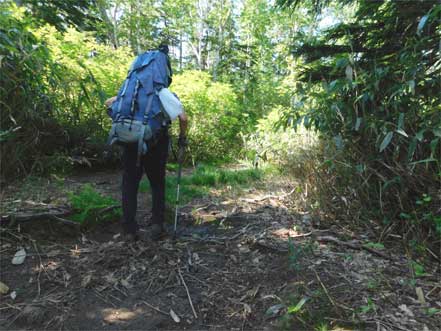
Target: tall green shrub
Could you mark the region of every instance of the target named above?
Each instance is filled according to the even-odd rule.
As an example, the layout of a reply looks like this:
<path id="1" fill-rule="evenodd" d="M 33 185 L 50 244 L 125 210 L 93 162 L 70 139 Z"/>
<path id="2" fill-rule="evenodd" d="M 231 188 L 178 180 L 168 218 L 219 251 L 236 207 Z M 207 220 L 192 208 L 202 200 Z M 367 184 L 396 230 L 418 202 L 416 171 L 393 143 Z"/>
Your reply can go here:
<path id="1" fill-rule="evenodd" d="M 180 98 L 189 117 L 190 122 L 189 131 L 189 150 L 193 159 L 199 161 L 212 161 L 233 159 L 240 150 L 241 144 L 241 140 L 238 134 L 244 126 L 245 119 L 238 104 L 237 97 L 230 85 L 218 82 L 213 82 L 209 74 L 201 71 L 185 71 L 184 73 L 174 76 L 171 88 Z"/>
<path id="2" fill-rule="evenodd" d="M 61 70 L 60 66 L 53 61 L 48 47 L 39 40 L 32 31 L 33 20 L 24 16 L 23 11 L 6 2 L 0 4 L 0 91 L 1 115 L 0 126 L 1 158 L 1 174 L 2 178 L 25 174 L 43 165 L 50 166 L 55 151 L 60 151 L 67 138 L 65 131 L 56 119 L 57 110 L 54 106 L 52 89 L 60 82 Z"/>
<path id="3" fill-rule="evenodd" d="M 424 213 L 415 203 L 424 194 L 433 197 L 433 201 L 441 199 L 440 139 L 441 135 L 441 67 L 439 41 L 441 37 L 441 5 L 434 1 L 375 1 L 359 0 L 357 12 L 351 21 L 335 25 L 322 34 L 306 39 L 300 35 L 294 48 L 294 55 L 303 58 L 299 78 L 303 83 L 298 86 L 296 91 L 299 100 L 289 114 L 305 124 L 317 128 L 325 139 L 335 144 L 324 165 L 330 182 L 317 185 L 347 204 L 357 203 L 355 216 L 383 221 L 387 226 L 406 231 L 425 229 L 431 232 L 434 226 L 424 219 L 424 214 L 441 212 L 440 206 L 435 203 L 426 204 Z M 415 215 L 410 220 L 399 216 L 403 213 Z M 280 1 L 295 3 L 300 1 Z"/>

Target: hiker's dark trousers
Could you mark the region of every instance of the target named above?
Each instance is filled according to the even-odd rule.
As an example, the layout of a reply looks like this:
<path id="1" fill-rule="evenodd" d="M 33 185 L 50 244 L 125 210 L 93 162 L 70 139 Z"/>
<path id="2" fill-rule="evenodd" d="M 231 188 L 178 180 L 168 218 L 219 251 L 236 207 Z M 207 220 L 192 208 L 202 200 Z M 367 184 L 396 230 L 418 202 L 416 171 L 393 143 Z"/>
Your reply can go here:
<path id="1" fill-rule="evenodd" d="M 152 222 L 158 224 L 163 224 L 164 220 L 165 202 L 165 171 L 169 145 L 169 138 L 168 133 L 164 133 L 159 138 L 155 146 L 150 149 L 145 156 L 143 156 L 140 163 L 140 167 L 137 167 L 137 144 L 124 147 L 122 159 L 123 167 L 122 192 L 123 218 L 122 222 L 124 230 L 128 233 L 137 233 L 139 226 L 135 219 L 137 208 L 137 197 L 139 184 L 144 172 L 145 172 L 150 183 L 152 198 Z"/>

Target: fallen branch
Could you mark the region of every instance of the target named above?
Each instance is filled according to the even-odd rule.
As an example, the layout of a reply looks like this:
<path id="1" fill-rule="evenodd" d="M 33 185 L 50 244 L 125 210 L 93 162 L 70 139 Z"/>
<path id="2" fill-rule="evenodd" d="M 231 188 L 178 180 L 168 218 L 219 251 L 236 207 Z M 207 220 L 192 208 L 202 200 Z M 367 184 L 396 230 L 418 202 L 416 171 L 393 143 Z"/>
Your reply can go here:
<path id="1" fill-rule="evenodd" d="M 0 225 L 8 224 L 11 225 L 15 224 L 17 222 L 27 222 L 37 220 L 51 219 L 64 224 L 78 226 L 81 224 L 65 219 L 64 217 L 69 215 L 73 212 L 69 209 L 57 208 L 53 208 L 45 211 L 25 211 L 17 213 L 6 215 L 2 215 L 0 219 Z"/>
<path id="2" fill-rule="evenodd" d="M 163 311 L 156 307 L 150 304 L 145 301 L 142 301 L 142 303 L 143 303 L 149 307 L 150 308 L 158 312 L 167 316 L 170 316 L 170 314 L 164 311 Z"/>
<path id="3" fill-rule="evenodd" d="M 286 193 L 282 195 L 276 196 L 278 195 L 267 195 L 257 199 L 241 198 L 238 200 L 250 203 L 254 203 L 263 201 L 264 200 L 273 198 L 274 199 L 279 199 L 277 200 L 283 199 L 289 196 L 293 193 L 295 192 L 295 188 L 288 193 Z"/>
<path id="4" fill-rule="evenodd" d="M 334 301 L 330 295 L 327 289 L 321 280 L 318 274 L 315 270 L 313 270 L 315 274 L 318 281 L 322 287 L 326 295 L 331 303 L 334 307 L 337 307 Z"/>
<path id="5" fill-rule="evenodd" d="M 53 215 L 52 215 L 47 218 L 54 220 L 63 224 L 70 225 L 77 227 L 79 227 L 81 224 L 77 222 L 76 222 L 63 218 Z"/>
<path id="6" fill-rule="evenodd" d="M 187 286 L 180 270 L 180 268 L 178 268 L 178 273 L 184 287 L 185 287 L 189 302 L 193 313 L 196 319 L 198 318 L 197 314 L 194 308 L 190 294 Z"/>
<path id="7" fill-rule="evenodd" d="M 102 209 L 97 212 L 98 215 L 101 215 L 107 212 L 112 211 L 115 209 L 118 209 L 123 207 L 120 205 L 113 205 Z"/>
<path id="8" fill-rule="evenodd" d="M 389 260 L 393 261 L 394 259 L 388 255 L 384 253 L 378 251 L 372 248 L 363 245 L 347 242 L 342 241 L 334 237 L 328 236 L 324 236 L 322 237 L 317 237 L 317 241 L 330 242 L 334 243 L 338 245 L 347 247 L 351 248 L 355 250 L 365 250 L 371 253 Z"/>

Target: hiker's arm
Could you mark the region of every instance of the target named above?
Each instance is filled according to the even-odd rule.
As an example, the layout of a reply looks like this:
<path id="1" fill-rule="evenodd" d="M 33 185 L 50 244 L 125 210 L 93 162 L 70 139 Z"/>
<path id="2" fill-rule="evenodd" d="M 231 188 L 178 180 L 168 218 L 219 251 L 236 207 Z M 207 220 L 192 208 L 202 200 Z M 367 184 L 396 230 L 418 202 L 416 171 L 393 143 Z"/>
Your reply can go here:
<path id="1" fill-rule="evenodd" d="M 117 96 L 113 96 L 115 97 L 112 97 L 106 100 L 105 103 L 104 102 L 106 108 L 108 108 L 112 105 L 115 100 L 116 100 Z"/>
<path id="2" fill-rule="evenodd" d="M 117 96 L 113 96 L 115 97 L 112 97 L 106 100 L 104 104 L 107 110 L 107 113 L 110 117 L 111 115 L 111 111 L 112 113 L 111 107 L 114 101 L 116 100 Z"/>
<path id="3" fill-rule="evenodd" d="M 179 116 L 178 114 L 180 130 L 179 137 L 185 139 L 188 125 L 188 118 L 185 112 L 184 110 Z"/>

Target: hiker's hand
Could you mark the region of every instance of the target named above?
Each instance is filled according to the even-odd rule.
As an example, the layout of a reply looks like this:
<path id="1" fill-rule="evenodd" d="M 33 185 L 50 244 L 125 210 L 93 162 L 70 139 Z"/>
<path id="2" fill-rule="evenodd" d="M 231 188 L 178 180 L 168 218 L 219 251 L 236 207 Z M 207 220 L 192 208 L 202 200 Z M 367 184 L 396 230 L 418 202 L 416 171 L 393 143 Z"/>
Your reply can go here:
<path id="1" fill-rule="evenodd" d="M 178 146 L 182 149 L 186 149 L 185 148 L 188 144 L 186 136 L 179 136 L 178 142 Z"/>
<path id="2" fill-rule="evenodd" d="M 113 96 L 115 97 L 112 97 L 106 100 L 104 104 L 106 108 L 112 107 L 111 106 L 115 100 L 116 100 L 117 96 Z"/>

